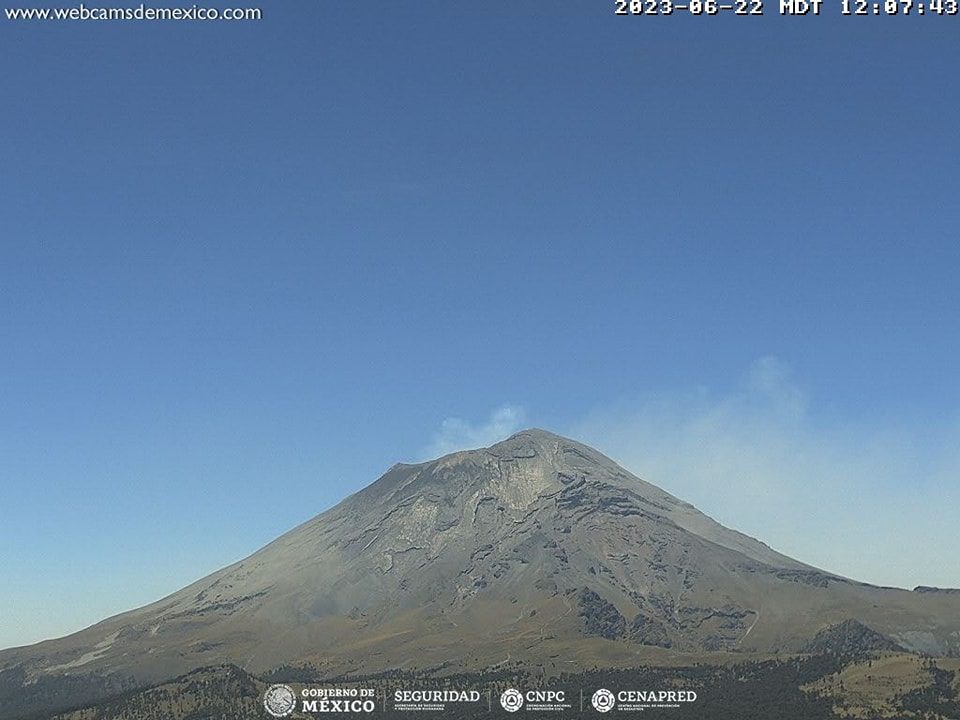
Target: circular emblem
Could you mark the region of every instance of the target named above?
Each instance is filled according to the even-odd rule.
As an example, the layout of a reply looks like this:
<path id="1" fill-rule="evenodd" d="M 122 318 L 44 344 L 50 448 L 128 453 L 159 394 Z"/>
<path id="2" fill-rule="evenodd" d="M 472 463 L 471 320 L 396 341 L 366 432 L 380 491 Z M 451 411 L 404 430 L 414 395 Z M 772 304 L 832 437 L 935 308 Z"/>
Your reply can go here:
<path id="1" fill-rule="evenodd" d="M 293 690 L 289 686 L 282 684 L 273 684 L 266 690 L 263 701 L 264 707 L 269 714 L 277 718 L 289 716 L 294 710 L 296 705 L 296 696 Z"/>
<path id="2" fill-rule="evenodd" d="M 591 703 L 595 710 L 604 714 L 614 708 L 615 702 L 615 697 L 613 693 L 605 688 L 601 688 L 594 693 L 591 699 Z"/>
<path id="3" fill-rule="evenodd" d="M 503 708 L 508 712 L 515 712 L 521 709 L 523 705 L 523 696 L 517 689 L 510 688 L 501 693 L 500 702 Z"/>

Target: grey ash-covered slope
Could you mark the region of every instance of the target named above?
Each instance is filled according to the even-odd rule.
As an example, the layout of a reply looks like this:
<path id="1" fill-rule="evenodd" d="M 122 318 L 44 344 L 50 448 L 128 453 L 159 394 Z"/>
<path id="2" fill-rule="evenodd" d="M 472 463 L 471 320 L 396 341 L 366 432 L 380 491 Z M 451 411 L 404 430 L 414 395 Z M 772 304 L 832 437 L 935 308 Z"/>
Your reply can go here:
<path id="1" fill-rule="evenodd" d="M 231 662 L 254 673 L 305 661 L 334 673 L 404 668 L 476 669 L 510 661 L 537 664 L 562 656 L 565 669 L 650 662 L 671 653 L 802 651 L 826 627 L 854 619 L 900 646 L 935 653 L 956 653 L 960 647 L 960 597 L 949 593 L 904 591 L 860 584 L 800 563 L 745 535 L 723 527 L 685 502 L 638 478 L 588 446 L 539 430 L 529 429 L 489 448 L 455 453 L 427 463 L 394 466 L 376 482 L 246 558 L 154 604 L 114 617 L 74 635 L 0 653 L 0 708 L 25 683 L 135 684 L 161 681 L 205 665 Z"/>

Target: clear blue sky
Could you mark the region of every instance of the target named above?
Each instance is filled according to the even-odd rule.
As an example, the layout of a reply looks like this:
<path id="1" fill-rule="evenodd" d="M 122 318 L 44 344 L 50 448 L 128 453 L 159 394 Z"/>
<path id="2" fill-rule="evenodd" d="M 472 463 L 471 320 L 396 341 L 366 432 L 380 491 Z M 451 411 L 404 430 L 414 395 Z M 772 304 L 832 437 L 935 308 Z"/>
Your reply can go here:
<path id="1" fill-rule="evenodd" d="M 819 18 L 781 18 L 768 0 L 766 18 L 616 18 L 607 2 L 264 2 L 265 20 L 250 24 L 0 23 L 0 647 L 59 634 L 157 597 L 252 550 L 372 480 L 396 460 L 416 459 L 442 441 L 441 423 L 482 426 L 498 407 L 515 408 L 511 426 L 527 423 L 572 433 L 603 414 L 704 390 L 722 399 L 773 356 L 809 400 L 804 421 L 840 444 L 865 428 L 915 439 L 906 458 L 924 457 L 931 436 L 947 454 L 958 414 L 960 218 L 960 52 L 956 17 L 841 18 L 833 5 Z M 720 520 L 751 529 L 749 519 L 721 513 Z"/>

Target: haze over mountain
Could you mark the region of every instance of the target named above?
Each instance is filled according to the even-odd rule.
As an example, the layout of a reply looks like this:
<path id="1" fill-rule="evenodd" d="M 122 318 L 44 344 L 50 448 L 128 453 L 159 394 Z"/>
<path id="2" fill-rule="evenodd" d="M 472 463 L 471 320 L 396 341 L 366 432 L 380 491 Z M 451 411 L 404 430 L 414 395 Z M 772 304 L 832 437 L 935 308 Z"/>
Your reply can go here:
<path id="1" fill-rule="evenodd" d="M 867 585 L 826 572 L 780 554 L 759 541 L 718 524 L 691 505 L 634 476 L 589 446 L 540 430 L 526 430 L 486 449 L 457 452 L 423 464 L 397 464 L 371 485 L 249 556 L 155 603 L 109 619 L 65 638 L 0 652 L 0 718 L 93 700 L 121 689 L 160 682 L 198 667 L 230 662 L 254 673 L 306 661 L 332 674 L 401 668 L 437 671 L 479 669 L 516 661 L 535 667 L 560 660 L 566 669 L 668 662 L 679 654 L 802 652 L 840 647 L 853 650 L 900 649 L 937 655 L 960 654 L 960 594 L 928 588 L 915 592 Z"/>

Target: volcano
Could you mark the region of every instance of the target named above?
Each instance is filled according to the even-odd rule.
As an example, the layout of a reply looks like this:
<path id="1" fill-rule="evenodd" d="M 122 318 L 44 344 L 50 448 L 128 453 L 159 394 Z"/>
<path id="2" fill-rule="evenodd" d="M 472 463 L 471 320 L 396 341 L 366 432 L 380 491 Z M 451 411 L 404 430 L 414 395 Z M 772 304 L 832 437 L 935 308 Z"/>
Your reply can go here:
<path id="1" fill-rule="evenodd" d="M 0 718 L 93 701 L 122 690 L 161 682 L 200 667 L 229 663 L 255 674 L 305 662 L 332 675 L 402 669 L 432 672 L 483 669 L 513 662 L 540 667 L 560 661 L 565 669 L 631 666 L 731 653 L 759 655 L 831 649 L 893 649 L 937 655 L 960 655 L 960 594 L 926 587 L 915 591 L 873 586 L 823 571 L 781 554 L 757 540 L 718 524 L 689 504 L 640 479 L 589 446 L 534 428 L 487 448 L 458 452 L 423 464 L 396 464 L 375 482 L 244 559 L 150 605 L 111 618 L 70 636 L 0 653 Z"/>

